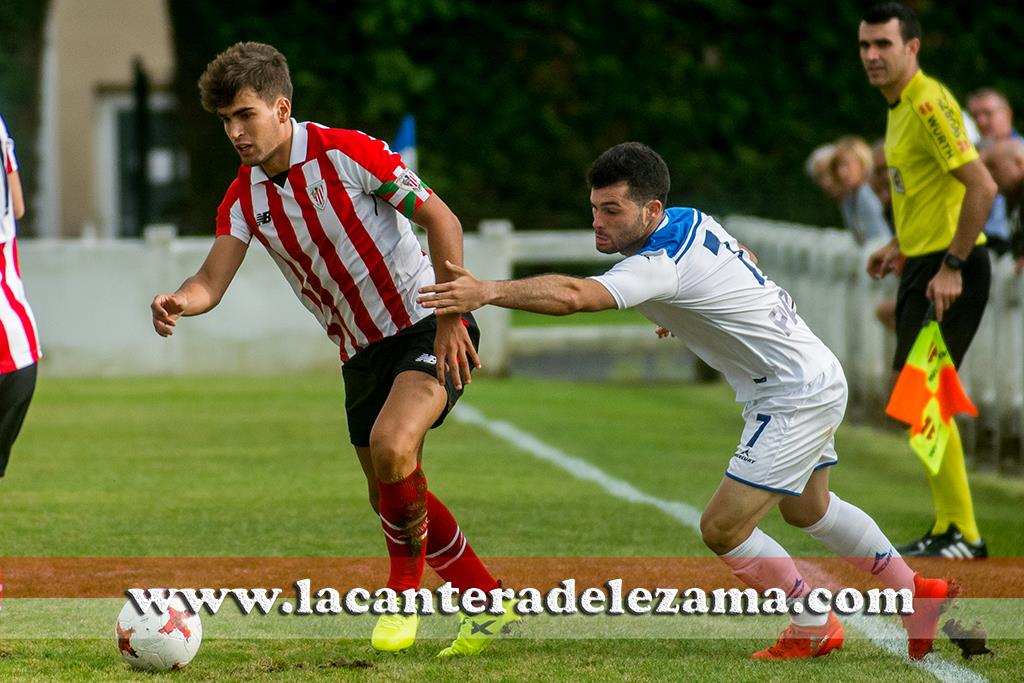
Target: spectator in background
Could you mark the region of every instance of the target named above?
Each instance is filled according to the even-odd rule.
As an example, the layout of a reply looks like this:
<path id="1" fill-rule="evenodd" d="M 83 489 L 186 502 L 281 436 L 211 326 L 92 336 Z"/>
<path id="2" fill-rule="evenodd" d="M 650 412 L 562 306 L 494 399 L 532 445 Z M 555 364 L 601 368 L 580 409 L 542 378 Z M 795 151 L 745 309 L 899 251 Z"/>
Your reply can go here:
<path id="1" fill-rule="evenodd" d="M 890 232 L 893 232 L 892 192 L 884 148 L 884 138 L 876 141 L 871 147 L 872 161 L 871 171 L 868 176 L 868 184 L 879 200 L 883 208 L 883 213 Z"/>
<path id="2" fill-rule="evenodd" d="M 1024 140 L 1018 136 L 1004 139 L 996 142 L 983 152 L 982 157 L 998 187 L 1001 195 L 1005 197 L 1011 249 L 1015 261 L 1014 266 L 1015 273 L 1019 275 L 1024 269 L 1024 226 L 1022 222 L 1021 208 L 1024 203 Z"/>
<path id="3" fill-rule="evenodd" d="M 4 171 L 0 176 L 0 285 L 7 296 L 0 296 L 0 479 L 4 476 L 13 444 L 19 433 L 33 395 L 36 382 L 37 362 L 40 356 L 39 342 L 35 323 L 20 276 L 16 243 L 16 220 L 24 216 L 25 208 L 13 141 L 10 137 L 2 117 L 0 117 L 0 158 Z"/>
<path id="4" fill-rule="evenodd" d="M 974 120 L 983 139 L 978 148 L 982 149 L 1003 140 L 1021 137 L 1013 127 L 1013 113 L 1006 96 L 993 88 L 982 88 L 971 93 L 967 100 L 967 108 Z M 987 220 L 983 230 L 988 238 L 988 248 L 996 254 L 1001 255 L 1010 251 L 1010 228 L 1007 221 L 1007 210 L 1006 199 L 1000 191 L 993 202 L 992 210 Z"/>
<path id="5" fill-rule="evenodd" d="M 1000 92 L 991 88 L 983 88 L 973 92 L 968 96 L 967 107 L 970 114 L 974 119 L 980 133 L 984 137 L 996 141 L 1012 137 L 1020 137 L 1019 133 L 1013 128 L 1013 112 L 1006 97 Z"/>
<path id="6" fill-rule="evenodd" d="M 832 200 L 838 200 L 842 193 L 830 171 L 830 167 L 835 150 L 835 145 L 828 143 L 815 148 L 808 157 L 805 163 L 805 171 L 827 197 Z"/>
<path id="7" fill-rule="evenodd" d="M 863 245 L 873 241 L 890 239 L 892 234 L 885 219 L 883 206 L 878 197 L 869 186 L 868 179 L 873 166 L 871 150 L 863 139 L 855 136 L 845 136 L 837 140 L 829 166 L 830 175 L 840 192 L 838 200 L 844 226 L 849 229 L 858 245 Z"/>
<path id="8" fill-rule="evenodd" d="M 884 215 L 890 234 L 894 232 L 893 224 L 892 193 L 887 162 L 885 155 L 884 138 L 876 141 L 871 147 L 872 159 L 871 171 L 868 176 L 868 183 L 882 205 Z M 896 331 L 896 318 L 895 311 L 896 303 L 895 298 L 890 297 L 879 303 L 875 310 L 876 319 L 889 331 Z"/>

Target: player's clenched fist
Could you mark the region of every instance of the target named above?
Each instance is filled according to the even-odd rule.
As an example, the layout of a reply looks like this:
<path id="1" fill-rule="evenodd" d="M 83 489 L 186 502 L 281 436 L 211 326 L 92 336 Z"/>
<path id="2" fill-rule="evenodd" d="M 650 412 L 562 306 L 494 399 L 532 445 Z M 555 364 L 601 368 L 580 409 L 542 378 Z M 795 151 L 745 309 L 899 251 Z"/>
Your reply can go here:
<path id="1" fill-rule="evenodd" d="M 160 335 L 164 337 L 171 336 L 177 320 L 184 312 L 186 303 L 181 295 L 166 294 L 156 295 L 151 304 L 151 310 L 154 329 Z"/>

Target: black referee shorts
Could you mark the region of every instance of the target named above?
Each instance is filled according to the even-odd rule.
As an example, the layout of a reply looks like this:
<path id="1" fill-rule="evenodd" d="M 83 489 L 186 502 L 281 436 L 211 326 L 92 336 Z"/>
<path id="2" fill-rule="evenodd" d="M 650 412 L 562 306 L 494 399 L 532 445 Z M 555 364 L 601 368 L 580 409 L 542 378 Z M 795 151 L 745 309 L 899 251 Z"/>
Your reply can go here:
<path id="1" fill-rule="evenodd" d="M 12 372 L 0 374 L 0 477 L 3 477 L 9 460 L 11 449 L 19 433 L 32 398 L 36 382 L 37 363 Z"/>
<path id="2" fill-rule="evenodd" d="M 400 373 L 409 370 L 417 370 L 435 376 L 437 360 L 433 354 L 437 325 L 435 315 L 430 316 L 390 337 L 381 340 L 360 351 L 341 366 L 345 389 L 345 406 L 351 443 L 358 447 L 369 447 L 370 432 L 387 399 L 395 379 Z M 441 424 L 462 394 L 463 390 L 456 390 L 450 373 L 446 373 L 447 404 L 432 428 Z M 462 316 L 474 348 L 479 349 L 479 330 L 473 316 L 467 313 Z"/>
<path id="3" fill-rule="evenodd" d="M 940 329 L 954 363 L 958 368 L 979 326 L 988 300 L 991 280 L 991 266 L 987 248 L 982 246 L 974 248 L 965 263 L 962 273 L 963 290 L 960 296 L 944 314 Z M 912 346 L 921 329 L 930 302 L 926 296 L 927 285 L 941 267 L 945 251 L 907 258 L 900 279 L 895 312 L 897 341 L 893 367 L 897 371 L 902 369 Z"/>

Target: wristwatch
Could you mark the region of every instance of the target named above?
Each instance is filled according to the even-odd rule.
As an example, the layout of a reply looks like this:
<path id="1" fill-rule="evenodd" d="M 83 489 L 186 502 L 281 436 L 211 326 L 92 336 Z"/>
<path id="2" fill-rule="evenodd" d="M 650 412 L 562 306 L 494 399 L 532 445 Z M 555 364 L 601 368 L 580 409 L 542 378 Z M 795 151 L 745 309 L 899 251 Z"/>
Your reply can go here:
<path id="1" fill-rule="evenodd" d="M 948 252 L 944 256 L 942 262 L 943 264 L 952 270 L 961 271 L 965 265 L 965 261 L 962 259 Z"/>

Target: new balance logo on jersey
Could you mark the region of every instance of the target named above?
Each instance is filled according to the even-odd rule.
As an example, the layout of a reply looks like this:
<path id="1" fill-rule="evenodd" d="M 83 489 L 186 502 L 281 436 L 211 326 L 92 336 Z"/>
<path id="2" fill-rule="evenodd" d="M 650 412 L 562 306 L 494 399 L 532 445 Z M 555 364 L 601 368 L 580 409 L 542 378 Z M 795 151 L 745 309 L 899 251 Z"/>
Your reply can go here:
<path id="1" fill-rule="evenodd" d="M 435 356 L 431 354 L 424 353 L 416 358 L 415 362 L 420 363 L 436 366 L 437 360 Z"/>
<path id="2" fill-rule="evenodd" d="M 270 211 L 255 213 L 255 220 L 258 225 L 262 225 L 269 224 L 272 220 Z"/>
<path id="3" fill-rule="evenodd" d="M 321 179 L 310 185 L 306 189 L 309 197 L 315 208 L 319 211 L 325 210 L 327 204 L 326 181 Z"/>

